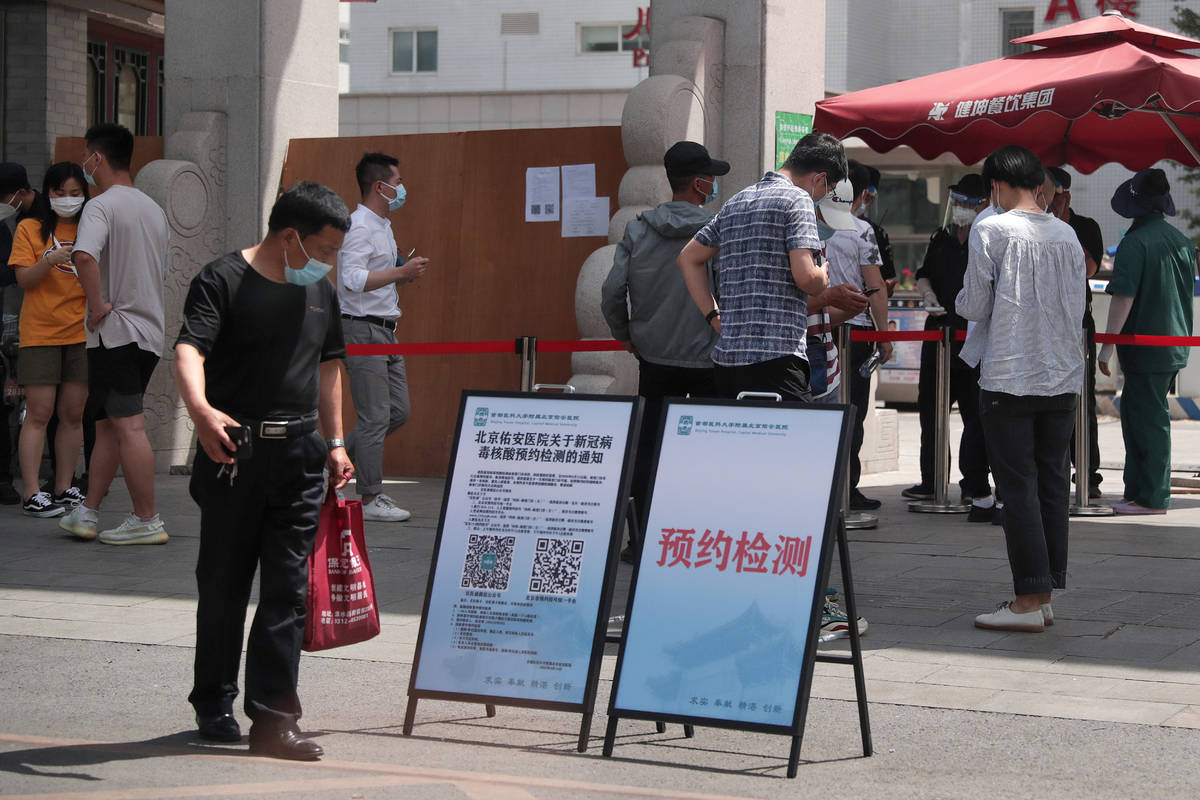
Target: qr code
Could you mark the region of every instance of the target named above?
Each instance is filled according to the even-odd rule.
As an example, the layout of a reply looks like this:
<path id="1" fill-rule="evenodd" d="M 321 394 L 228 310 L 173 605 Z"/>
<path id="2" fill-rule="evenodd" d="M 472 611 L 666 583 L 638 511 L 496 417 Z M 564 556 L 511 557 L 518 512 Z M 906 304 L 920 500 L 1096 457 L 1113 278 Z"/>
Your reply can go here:
<path id="1" fill-rule="evenodd" d="M 545 204 L 545 211 L 547 214 L 551 214 L 555 213 L 555 204 L 551 203 Z"/>
<path id="2" fill-rule="evenodd" d="M 530 209 L 531 213 L 536 215 L 541 214 L 542 211 L 541 204 L 531 204 Z"/>
<path id="3" fill-rule="evenodd" d="M 504 591 L 508 588 L 513 553 L 516 539 L 512 536 L 491 536 L 476 534 L 470 534 L 463 569 L 461 587 L 468 589 L 484 589 Z"/>
<path id="4" fill-rule="evenodd" d="M 538 538 L 536 545 L 533 566 L 529 587 L 531 593 L 563 595 L 577 595 L 584 545 L 583 539 Z"/>

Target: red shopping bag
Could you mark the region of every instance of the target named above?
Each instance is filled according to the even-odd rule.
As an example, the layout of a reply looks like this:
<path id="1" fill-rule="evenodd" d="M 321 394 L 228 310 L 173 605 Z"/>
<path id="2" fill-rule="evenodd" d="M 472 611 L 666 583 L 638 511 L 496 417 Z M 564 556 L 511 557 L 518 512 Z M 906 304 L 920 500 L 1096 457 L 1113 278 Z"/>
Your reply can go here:
<path id="1" fill-rule="evenodd" d="M 316 540 L 309 561 L 308 611 L 303 643 L 303 650 L 314 651 L 354 644 L 375 637 L 380 630 L 373 579 L 366 547 L 361 500 L 339 500 L 333 491 L 329 491 L 322 507 Z"/>

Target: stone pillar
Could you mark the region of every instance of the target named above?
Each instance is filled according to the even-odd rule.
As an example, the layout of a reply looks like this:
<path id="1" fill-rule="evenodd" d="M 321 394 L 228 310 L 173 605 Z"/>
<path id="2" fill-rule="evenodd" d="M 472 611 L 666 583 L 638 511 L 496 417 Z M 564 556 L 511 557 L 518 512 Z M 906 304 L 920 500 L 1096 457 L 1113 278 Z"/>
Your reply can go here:
<path id="1" fill-rule="evenodd" d="M 168 158 L 151 162 L 140 171 L 136 180 L 137 187 L 154 199 L 166 211 L 170 232 L 170 253 L 164 293 L 165 306 L 166 348 L 146 394 L 145 402 L 147 431 L 156 454 L 156 466 L 160 471 L 189 462 L 194 429 L 175 388 L 173 340 L 180 327 L 183 305 L 190 282 L 203 266 L 225 252 L 226 184 L 226 115 L 216 112 L 189 112 L 179 120 L 179 129 L 166 140 L 164 151 Z"/>
<path id="2" fill-rule="evenodd" d="M 177 130 L 184 115 L 193 111 L 217 111 L 226 114 L 229 141 L 237 144 L 228 151 L 227 201 L 223 249 L 249 246 L 264 235 L 268 212 L 279 190 L 279 179 L 289 139 L 301 137 L 334 137 L 338 135 L 338 3 L 323 0 L 166 0 L 165 50 L 170 81 L 166 94 L 165 124 L 168 131 Z"/>

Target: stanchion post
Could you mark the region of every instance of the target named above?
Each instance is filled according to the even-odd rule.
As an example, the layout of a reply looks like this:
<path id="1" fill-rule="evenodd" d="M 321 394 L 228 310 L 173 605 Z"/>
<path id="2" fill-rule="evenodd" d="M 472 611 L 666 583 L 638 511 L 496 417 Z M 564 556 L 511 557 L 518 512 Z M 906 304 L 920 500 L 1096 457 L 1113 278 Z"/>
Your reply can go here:
<path id="1" fill-rule="evenodd" d="M 515 341 L 515 349 L 520 358 L 520 374 L 519 391 L 526 392 L 532 392 L 536 379 L 537 336 L 519 336 Z"/>
<path id="2" fill-rule="evenodd" d="M 934 499 L 930 501 L 918 501 L 909 503 L 909 511 L 925 513 L 965 513 L 970 510 L 968 505 L 951 503 L 949 497 L 950 467 L 949 460 L 949 425 L 950 397 L 951 344 L 954 328 L 945 325 L 942 329 L 942 338 L 936 342 L 936 390 Z"/>
<path id="3" fill-rule="evenodd" d="M 839 400 L 842 404 L 851 405 L 850 385 L 852 370 L 850 336 L 850 325 L 843 323 L 838 330 L 838 357 L 840 373 Z M 847 529 L 872 529 L 878 526 L 878 517 L 874 515 L 850 511 L 850 474 L 849 463 L 844 465 L 847 478 L 844 487 L 842 503 L 844 524 Z M 847 450 L 847 460 L 851 457 Z"/>
<path id="4" fill-rule="evenodd" d="M 1069 507 L 1069 515 L 1074 516 L 1107 516 L 1115 513 L 1111 506 L 1091 505 L 1088 494 L 1090 487 L 1090 419 L 1087 404 L 1093 401 L 1092 393 L 1088 391 L 1091 376 L 1087 373 L 1091 367 L 1086 356 L 1091 345 L 1084 328 L 1083 341 L 1085 366 L 1082 389 L 1080 393 L 1075 416 L 1075 503 Z"/>

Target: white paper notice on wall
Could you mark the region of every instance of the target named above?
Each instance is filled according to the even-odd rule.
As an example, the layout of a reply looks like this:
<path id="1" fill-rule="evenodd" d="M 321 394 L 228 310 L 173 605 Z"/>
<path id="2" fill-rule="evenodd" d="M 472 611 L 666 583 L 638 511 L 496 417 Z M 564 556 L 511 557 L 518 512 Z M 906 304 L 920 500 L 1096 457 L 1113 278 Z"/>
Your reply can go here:
<path id="1" fill-rule="evenodd" d="M 607 236 L 609 224 L 609 197 L 565 197 L 563 205 L 562 238 L 597 236 Z"/>
<path id="2" fill-rule="evenodd" d="M 543 222 L 558 221 L 560 217 L 559 192 L 559 167 L 530 167 L 526 172 L 525 222 Z"/>
<path id="3" fill-rule="evenodd" d="M 596 176 L 595 163 L 590 164 L 566 165 L 562 166 L 562 195 L 564 199 L 577 197 L 590 198 L 596 198 Z"/>

